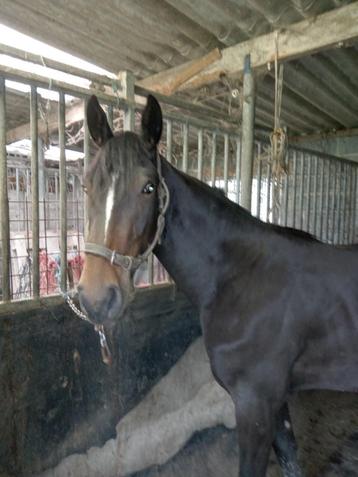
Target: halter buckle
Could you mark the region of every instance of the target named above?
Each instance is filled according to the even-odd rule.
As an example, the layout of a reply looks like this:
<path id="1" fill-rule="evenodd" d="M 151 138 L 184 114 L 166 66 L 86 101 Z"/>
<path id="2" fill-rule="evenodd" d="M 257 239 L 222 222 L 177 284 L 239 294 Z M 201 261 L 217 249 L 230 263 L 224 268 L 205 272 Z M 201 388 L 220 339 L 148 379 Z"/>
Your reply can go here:
<path id="1" fill-rule="evenodd" d="M 116 257 L 116 252 L 117 251 L 113 250 L 111 255 L 110 262 L 113 267 Z"/>

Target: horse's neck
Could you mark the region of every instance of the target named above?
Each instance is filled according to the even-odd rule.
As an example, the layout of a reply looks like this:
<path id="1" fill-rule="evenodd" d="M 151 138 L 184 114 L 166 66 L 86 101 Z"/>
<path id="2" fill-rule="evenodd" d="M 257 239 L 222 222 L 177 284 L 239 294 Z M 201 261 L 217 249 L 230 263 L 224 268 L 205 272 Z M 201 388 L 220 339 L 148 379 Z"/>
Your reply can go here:
<path id="1" fill-rule="evenodd" d="M 166 215 L 166 228 L 162 243 L 154 252 L 173 278 L 194 304 L 201 307 L 210 302 L 219 285 L 219 278 L 229 252 L 225 250 L 225 243 L 233 237 L 236 243 L 240 243 L 240 237 L 244 239 L 243 235 L 250 229 L 251 222 L 246 212 L 238 208 L 237 215 L 230 221 L 230 213 L 215 192 L 204 188 L 196 181 L 180 173 L 167 163 L 163 161 L 163 174 L 166 180 L 171 196 L 170 205 Z M 245 232 L 241 232 L 243 220 L 248 222 Z"/>

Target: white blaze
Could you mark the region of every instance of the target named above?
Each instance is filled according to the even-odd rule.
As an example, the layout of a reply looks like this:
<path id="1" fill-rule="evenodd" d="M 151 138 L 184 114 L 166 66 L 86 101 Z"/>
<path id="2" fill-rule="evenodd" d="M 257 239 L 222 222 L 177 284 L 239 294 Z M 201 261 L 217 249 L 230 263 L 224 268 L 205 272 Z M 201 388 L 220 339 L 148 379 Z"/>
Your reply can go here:
<path id="1" fill-rule="evenodd" d="M 115 178 L 113 178 L 107 194 L 106 202 L 105 219 L 105 230 L 104 235 L 105 233 L 105 239 L 107 239 L 107 237 L 108 229 L 113 210 L 114 204 L 115 181 Z"/>

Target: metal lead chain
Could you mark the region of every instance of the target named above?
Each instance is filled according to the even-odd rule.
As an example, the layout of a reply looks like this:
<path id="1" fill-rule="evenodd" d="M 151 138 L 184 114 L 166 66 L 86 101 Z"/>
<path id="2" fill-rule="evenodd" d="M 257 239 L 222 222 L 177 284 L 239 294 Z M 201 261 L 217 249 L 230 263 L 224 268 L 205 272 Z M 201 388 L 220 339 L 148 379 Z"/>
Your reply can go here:
<path id="1" fill-rule="evenodd" d="M 92 322 L 87 315 L 80 310 L 76 305 L 72 299 L 70 293 L 65 293 L 61 291 L 61 294 L 72 311 L 81 319 L 90 323 L 94 326 L 95 331 L 98 333 L 100 342 L 101 350 L 102 360 L 105 364 L 110 365 L 112 364 L 112 358 L 110 350 L 107 341 L 103 325 L 99 325 Z"/>

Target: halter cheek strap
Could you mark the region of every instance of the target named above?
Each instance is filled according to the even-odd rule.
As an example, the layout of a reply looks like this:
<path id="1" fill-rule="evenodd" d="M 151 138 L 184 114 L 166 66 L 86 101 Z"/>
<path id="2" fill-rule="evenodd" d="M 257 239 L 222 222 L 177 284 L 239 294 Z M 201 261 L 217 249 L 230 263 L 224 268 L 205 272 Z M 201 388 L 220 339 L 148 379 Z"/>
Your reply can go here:
<path id="1" fill-rule="evenodd" d="M 151 243 L 143 254 L 136 257 L 125 255 L 101 245 L 94 243 L 85 242 L 84 248 L 84 252 L 90 254 L 99 256 L 106 259 L 114 266 L 118 266 L 128 272 L 134 272 L 142 263 L 146 261 L 154 249 L 160 242 L 165 225 L 165 214 L 168 208 L 170 200 L 170 194 L 161 170 L 161 161 L 158 152 L 156 158 L 157 166 L 157 170 L 159 181 L 158 189 L 159 213 L 157 220 L 157 226 L 155 235 Z"/>

